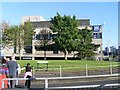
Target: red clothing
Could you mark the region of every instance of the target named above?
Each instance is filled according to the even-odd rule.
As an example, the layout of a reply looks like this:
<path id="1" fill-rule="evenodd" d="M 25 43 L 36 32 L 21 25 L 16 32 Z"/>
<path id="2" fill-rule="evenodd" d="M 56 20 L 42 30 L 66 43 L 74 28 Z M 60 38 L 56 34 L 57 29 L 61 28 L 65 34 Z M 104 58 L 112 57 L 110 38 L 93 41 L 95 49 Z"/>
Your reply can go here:
<path id="1" fill-rule="evenodd" d="M 0 74 L 2 75 L 2 79 L 5 78 L 7 78 L 9 75 L 9 71 L 5 64 L 3 64 L 0 68 Z M 8 80 L 4 80 L 4 88 L 8 88 Z"/>

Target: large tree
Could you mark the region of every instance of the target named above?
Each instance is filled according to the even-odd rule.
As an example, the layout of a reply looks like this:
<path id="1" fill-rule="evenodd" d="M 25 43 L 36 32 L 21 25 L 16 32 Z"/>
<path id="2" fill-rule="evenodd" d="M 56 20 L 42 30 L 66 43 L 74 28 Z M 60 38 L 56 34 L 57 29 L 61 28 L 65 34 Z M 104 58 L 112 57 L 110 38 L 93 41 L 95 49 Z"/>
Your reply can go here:
<path id="1" fill-rule="evenodd" d="M 79 41 L 79 43 L 78 43 L 76 51 L 78 51 L 78 55 L 80 58 L 81 59 L 87 58 L 88 57 L 89 58 L 94 55 L 94 51 L 93 53 L 94 49 L 94 45 L 92 43 L 92 30 L 90 30 L 86 28 L 81 30 L 80 29 L 80 33 L 82 37 Z"/>
<path id="2" fill-rule="evenodd" d="M 79 23 L 77 22 L 79 21 L 77 21 L 75 16 L 72 17 L 64 15 L 65 16 L 61 16 L 58 12 L 57 15 L 52 18 L 51 22 L 52 24 L 50 28 L 51 28 L 53 32 L 57 32 L 57 36 L 53 39 L 61 51 L 64 52 L 65 59 L 67 60 L 67 53 L 69 53 L 74 50 L 75 46 L 76 48 L 75 40 L 80 39 L 81 37 L 81 35 L 79 33 L 78 27 L 77 29 Z"/>
<path id="3" fill-rule="evenodd" d="M 23 27 L 24 33 L 24 46 L 28 46 L 32 44 L 33 37 L 35 34 L 34 29 L 35 29 L 34 25 L 30 22 L 29 21 L 25 23 L 24 23 Z"/>

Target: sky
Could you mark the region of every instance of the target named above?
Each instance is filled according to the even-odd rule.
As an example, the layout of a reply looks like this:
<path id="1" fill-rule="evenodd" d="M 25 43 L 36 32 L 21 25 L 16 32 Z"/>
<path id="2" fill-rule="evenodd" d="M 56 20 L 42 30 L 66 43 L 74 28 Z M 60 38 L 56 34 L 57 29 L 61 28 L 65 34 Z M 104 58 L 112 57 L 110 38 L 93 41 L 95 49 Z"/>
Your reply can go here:
<path id="1" fill-rule="evenodd" d="M 103 50 L 107 45 L 108 47 L 113 46 L 118 47 L 118 3 L 116 2 L 2 2 L 2 10 L 1 14 L 2 20 L 9 21 L 10 24 L 12 25 L 16 24 L 15 25 L 21 24 L 20 23 L 23 16 L 41 16 L 45 18 L 47 20 L 49 20 L 56 15 L 57 12 L 61 14 L 62 15 L 71 15 L 71 16 L 75 15 L 77 19 L 86 19 L 84 18 L 90 19 L 90 24 L 93 25 L 101 25 L 104 23 L 105 23 L 103 26 Z"/>

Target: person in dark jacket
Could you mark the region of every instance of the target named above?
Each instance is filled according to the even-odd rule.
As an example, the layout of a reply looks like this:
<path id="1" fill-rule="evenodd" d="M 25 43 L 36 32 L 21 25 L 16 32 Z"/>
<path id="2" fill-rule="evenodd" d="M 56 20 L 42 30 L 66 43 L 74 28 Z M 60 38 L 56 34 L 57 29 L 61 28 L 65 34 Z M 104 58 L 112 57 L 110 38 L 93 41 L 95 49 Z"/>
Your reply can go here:
<path id="1" fill-rule="evenodd" d="M 30 79 L 32 76 L 32 66 L 31 68 L 30 63 L 27 63 L 27 66 L 25 68 L 26 72 L 25 73 L 24 78 L 29 78 Z M 25 86 L 27 86 L 27 88 L 30 88 L 31 84 L 31 80 L 27 80 L 26 79 Z"/>
<path id="2" fill-rule="evenodd" d="M 13 55 L 11 60 L 7 62 L 7 66 L 9 70 L 9 77 L 12 78 L 16 78 L 17 76 L 17 72 L 16 74 L 18 66 L 18 65 L 14 58 L 14 57 Z M 16 83 L 14 80 L 10 80 L 10 84 L 11 88 L 14 88 Z"/>

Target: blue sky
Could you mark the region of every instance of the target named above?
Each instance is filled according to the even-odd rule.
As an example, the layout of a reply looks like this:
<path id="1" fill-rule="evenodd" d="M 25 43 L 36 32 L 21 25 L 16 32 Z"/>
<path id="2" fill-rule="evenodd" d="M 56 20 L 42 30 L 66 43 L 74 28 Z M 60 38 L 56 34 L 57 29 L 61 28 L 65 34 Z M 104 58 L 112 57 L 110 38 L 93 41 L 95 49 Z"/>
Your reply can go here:
<path id="1" fill-rule="evenodd" d="M 2 5 L 2 20 L 5 20 L 10 22 L 10 24 L 20 24 L 21 20 L 23 16 L 35 16 L 33 15 L 41 16 L 48 20 L 52 19 L 50 18 L 56 15 L 56 12 L 58 12 L 62 15 L 64 15 L 64 14 L 73 16 L 74 15 L 78 18 L 76 19 L 88 18 L 90 19 L 91 25 L 101 25 L 104 21 L 105 23 L 105 24 L 103 28 L 103 50 L 107 45 L 108 42 L 108 46 L 113 46 L 117 47 L 118 43 L 118 3 L 116 2 L 55 2 L 35 2 L 3 2 Z"/>

